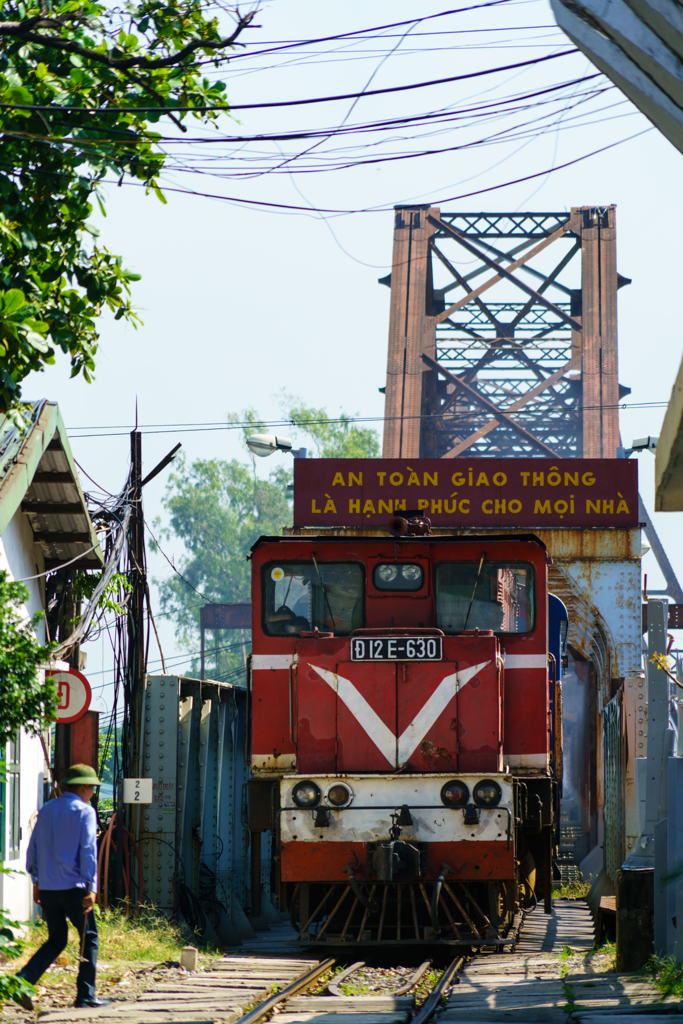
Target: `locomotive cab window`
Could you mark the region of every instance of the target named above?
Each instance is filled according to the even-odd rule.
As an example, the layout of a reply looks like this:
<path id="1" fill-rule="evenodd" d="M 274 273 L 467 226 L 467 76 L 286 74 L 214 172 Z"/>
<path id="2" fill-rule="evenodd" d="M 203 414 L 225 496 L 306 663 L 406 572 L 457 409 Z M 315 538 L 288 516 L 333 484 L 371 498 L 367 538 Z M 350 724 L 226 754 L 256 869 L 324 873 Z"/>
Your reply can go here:
<path id="1" fill-rule="evenodd" d="M 448 633 L 458 633 L 465 629 L 491 630 L 502 633 L 525 633 L 532 630 L 534 622 L 534 577 L 532 568 L 529 564 L 490 562 L 484 561 L 481 567 L 479 562 L 451 562 L 438 565 L 435 576 L 436 626 Z"/>
<path id="2" fill-rule="evenodd" d="M 322 632 L 332 632 L 338 635 L 345 635 L 364 625 L 363 600 L 363 571 L 360 565 L 352 563 L 318 563 L 275 563 L 265 567 L 263 580 L 264 598 L 264 631 L 270 635 L 295 635 L 318 628 Z"/>

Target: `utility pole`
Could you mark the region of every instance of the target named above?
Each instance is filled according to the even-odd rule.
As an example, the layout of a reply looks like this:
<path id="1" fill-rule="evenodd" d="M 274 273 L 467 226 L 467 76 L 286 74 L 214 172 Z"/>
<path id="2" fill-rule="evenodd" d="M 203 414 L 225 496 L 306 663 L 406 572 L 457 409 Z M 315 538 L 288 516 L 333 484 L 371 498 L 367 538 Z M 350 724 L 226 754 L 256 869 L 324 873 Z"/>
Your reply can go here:
<path id="1" fill-rule="evenodd" d="M 142 692 L 144 688 L 146 664 L 145 635 L 146 566 L 144 534 L 144 521 L 142 511 L 142 451 L 141 432 L 131 431 L 131 499 L 133 506 L 129 529 L 129 547 L 133 588 L 129 609 L 128 627 L 129 631 L 129 676 L 131 688 L 131 716 L 132 734 L 129 738 L 130 762 L 127 767 L 133 777 L 139 777 L 141 768 L 140 727 L 142 720 Z"/>
<path id="2" fill-rule="evenodd" d="M 143 694 L 145 682 L 146 658 L 145 626 L 146 566 L 142 504 L 142 434 L 134 429 L 131 433 L 131 467 L 129 487 L 129 498 L 132 508 L 128 529 L 128 546 L 132 592 L 128 607 L 128 654 L 125 683 L 125 710 L 122 741 L 122 765 L 124 777 L 140 777 L 142 764 L 141 729 L 143 718 Z M 124 859 L 123 853 L 124 827 L 126 824 L 134 836 L 138 833 L 138 820 L 124 821 L 125 811 L 121 792 L 117 797 L 117 819 L 116 838 L 117 860 L 116 886 L 117 898 L 123 901 L 125 894 L 123 873 Z M 131 857 L 130 868 L 131 873 L 129 897 L 132 901 L 133 864 Z M 131 815 L 140 812 L 131 808 Z"/>

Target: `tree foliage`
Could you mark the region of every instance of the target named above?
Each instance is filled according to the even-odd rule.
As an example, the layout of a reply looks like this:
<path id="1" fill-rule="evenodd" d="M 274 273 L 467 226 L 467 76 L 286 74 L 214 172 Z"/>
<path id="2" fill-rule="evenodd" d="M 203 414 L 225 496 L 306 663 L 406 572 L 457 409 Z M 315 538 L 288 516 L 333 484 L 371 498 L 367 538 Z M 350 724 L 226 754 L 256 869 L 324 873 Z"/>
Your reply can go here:
<path id="1" fill-rule="evenodd" d="M 291 463 L 276 465 L 266 480 L 256 477 L 255 466 L 238 460 L 198 460 L 190 465 L 178 460 L 179 470 L 169 478 L 164 504 L 169 518 L 162 535 L 168 540 L 181 540 L 188 554 L 175 566 L 182 575 L 174 574 L 160 583 L 162 609 L 175 621 L 181 643 L 194 652 L 199 645 L 199 608 L 209 600 L 221 603 L 250 602 L 250 564 L 247 559 L 250 548 L 261 535 L 278 535 L 292 520 L 291 492 L 287 489 L 292 480 Z M 312 438 L 320 457 L 376 457 L 379 453 L 379 438 L 376 430 L 354 427 L 347 415 L 332 422 L 325 410 L 292 403 L 285 416 Z M 216 635 L 216 644 L 206 649 L 213 678 L 235 677 L 242 671 L 243 657 L 240 637 L 231 631 Z M 246 410 L 238 418 L 247 425 L 244 435 L 267 429 L 254 410 Z"/>
<path id="2" fill-rule="evenodd" d="M 318 456 L 328 458 L 374 458 L 380 455 L 379 435 L 375 429 L 355 426 L 350 417 L 342 413 L 337 419 L 331 419 L 325 410 L 306 406 L 301 403 L 294 403 L 287 414 L 292 423 L 304 430 L 313 438 Z"/>
<path id="3" fill-rule="evenodd" d="M 0 6 L 0 409 L 20 421 L 21 381 L 30 373 L 54 362 L 57 349 L 70 356 L 72 377 L 81 373 L 90 382 L 95 366 L 98 337 L 97 318 L 105 308 L 135 326 L 137 318 L 130 300 L 130 283 L 140 277 L 124 268 L 122 257 L 110 253 L 89 221 L 95 201 L 105 213 L 102 183 L 106 175 L 132 179 L 165 201 L 157 183 L 164 161 L 159 132 L 152 126 L 169 119 L 181 130 L 188 115 L 207 121 L 218 114 L 197 109 L 225 105 L 225 83 L 208 81 L 201 70 L 208 61 L 218 64 L 254 15 L 235 13 L 232 31 L 222 35 L 218 19 L 205 17 L 206 5 L 199 0 L 178 0 L 170 5 L 157 0 L 133 0 L 119 7 L 86 0 L 8 0 Z M 159 108 L 155 113 L 139 109 L 152 106 Z"/>
<path id="4" fill-rule="evenodd" d="M 39 671 L 41 665 L 48 661 L 53 644 L 41 645 L 36 638 L 34 628 L 42 618 L 42 612 L 36 612 L 32 619 L 27 619 L 22 613 L 21 606 L 28 600 L 29 594 L 23 584 L 10 581 L 6 572 L 0 572 L 0 746 L 4 745 L 21 727 L 36 735 L 54 720 L 57 704 L 57 694 L 52 682 Z"/>

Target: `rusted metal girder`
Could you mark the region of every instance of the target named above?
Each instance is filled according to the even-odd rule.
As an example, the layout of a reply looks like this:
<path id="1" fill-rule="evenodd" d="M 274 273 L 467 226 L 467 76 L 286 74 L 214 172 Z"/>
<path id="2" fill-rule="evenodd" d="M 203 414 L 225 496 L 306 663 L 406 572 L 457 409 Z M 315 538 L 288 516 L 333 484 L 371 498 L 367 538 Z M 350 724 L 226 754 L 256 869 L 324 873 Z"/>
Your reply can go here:
<path id="1" fill-rule="evenodd" d="M 393 267 L 388 282 L 392 289 L 387 373 L 384 442 L 384 458 L 448 457 L 488 455 L 615 458 L 619 443 L 618 410 L 616 291 L 627 279 L 617 277 L 615 207 L 573 209 L 568 213 L 448 214 L 428 205 L 395 209 Z M 580 280 L 574 257 L 581 250 Z M 435 279 L 446 274 L 446 281 L 438 287 Z"/>

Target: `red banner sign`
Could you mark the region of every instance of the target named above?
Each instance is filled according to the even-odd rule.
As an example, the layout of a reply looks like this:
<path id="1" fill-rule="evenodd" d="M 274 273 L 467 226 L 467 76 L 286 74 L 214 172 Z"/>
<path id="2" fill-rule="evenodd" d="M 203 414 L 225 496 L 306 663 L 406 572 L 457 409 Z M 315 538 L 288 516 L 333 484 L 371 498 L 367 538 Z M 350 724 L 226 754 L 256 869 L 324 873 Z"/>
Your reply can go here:
<path id="1" fill-rule="evenodd" d="M 294 526 L 384 526 L 393 516 L 409 510 L 420 510 L 435 526 L 584 527 L 632 527 L 638 524 L 637 460 L 565 459 L 423 459 L 413 460 L 387 459 L 296 459 L 294 463 Z"/>

